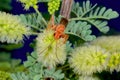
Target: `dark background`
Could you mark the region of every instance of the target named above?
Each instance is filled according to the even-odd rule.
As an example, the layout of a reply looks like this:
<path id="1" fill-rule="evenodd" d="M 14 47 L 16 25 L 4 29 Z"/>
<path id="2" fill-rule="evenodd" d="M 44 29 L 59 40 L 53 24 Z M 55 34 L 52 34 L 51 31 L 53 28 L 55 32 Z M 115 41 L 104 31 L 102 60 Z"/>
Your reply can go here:
<path id="1" fill-rule="evenodd" d="M 12 54 L 12 56 L 13 58 L 22 59 L 23 61 L 26 60 L 26 52 L 30 52 L 28 53 L 32 52 L 32 48 L 29 47 L 30 42 L 34 40 L 32 39 L 36 38 L 33 36 L 31 37 L 30 38 L 30 39 L 25 41 L 24 46 L 24 47 L 13 51 Z M 120 0 L 90 0 L 92 4 L 96 4 L 96 3 L 101 6 L 104 6 L 108 8 L 111 8 L 116 11 L 120 14 Z M 9 12 L 16 15 L 23 14 L 31 13 L 35 12 L 31 7 L 30 10 L 27 11 L 25 10 L 24 9 L 21 4 L 22 3 L 17 2 L 16 0 L 12 0 L 11 6 L 12 4 L 12 10 Z M 116 19 L 110 20 L 108 26 L 109 24 L 110 28 L 116 30 L 114 31 L 119 33 L 120 31 L 120 18 L 118 18 Z M 44 13 L 47 12 L 47 4 L 45 3 L 40 3 L 39 6 L 39 10 Z M 74 0 L 77 1 L 82 2 L 83 1 L 87 1 L 85 0 Z M 94 31 L 93 32 L 97 35 L 98 32 Z"/>

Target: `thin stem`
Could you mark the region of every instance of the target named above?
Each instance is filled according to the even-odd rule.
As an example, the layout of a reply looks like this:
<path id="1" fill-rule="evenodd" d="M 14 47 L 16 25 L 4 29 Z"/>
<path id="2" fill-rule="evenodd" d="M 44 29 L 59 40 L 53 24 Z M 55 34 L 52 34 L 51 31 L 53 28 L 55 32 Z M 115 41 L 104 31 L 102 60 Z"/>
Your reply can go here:
<path id="1" fill-rule="evenodd" d="M 69 64 L 65 65 L 61 67 L 57 68 L 59 69 L 63 69 L 69 66 Z"/>
<path id="2" fill-rule="evenodd" d="M 42 15 L 39 11 L 38 9 L 34 8 L 35 10 L 38 14 L 39 15 L 42 17 L 42 20 L 47 27 L 47 22 L 46 21 L 42 16 Z"/>
<path id="3" fill-rule="evenodd" d="M 37 27 L 33 25 L 29 24 L 25 24 L 25 25 L 30 26 L 30 27 L 39 31 L 43 31 L 41 30 Z"/>
<path id="4" fill-rule="evenodd" d="M 83 18 L 80 17 L 76 18 L 72 18 L 68 20 L 70 21 L 81 20 L 86 20 L 86 18 Z"/>
<path id="5" fill-rule="evenodd" d="M 68 71 L 66 70 L 72 69 L 68 67 L 68 68 L 63 69 L 63 71 Z"/>
<path id="6" fill-rule="evenodd" d="M 100 16 L 102 17 L 95 16 L 97 17 L 91 17 L 81 18 L 83 17 L 73 18 L 69 19 L 69 21 L 82 20 L 86 20 L 95 19 L 99 19 L 110 20 L 108 18 L 104 17 Z"/>
<path id="7" fill-rule="evenodd" d="M 109 20 L 109 18 L 101 16 L 94 16 L 92 17 L 86 17 L 86 19 L 102 19 Z"/>
<path id="8" fill-rule="evenodd" d="M 79 17 L 79 16 L 75 11 L 70 11 L 75 15 L 77 16 L 75 17 Z"/>
<path id="9" fill-rule="evenodd" d="M 41 66 L 41 72 L 42 74 L 39 75 L 42 77 L 43 77 L 43 64 Z"/>
<path id="10" fill-rule="evenodd" d="M 85 16 L 87 13 L 94 9 L 97 5 L 96 3 L 92 8 L 82 14 L 81 17 Z"/>
<path id="11" fill-rule="evenodd" d="M 31 35 L 38 35 L 40 33 L 32 32 L 31 31 Z"/>
<path id="12" fill-rule="evenodd" d="M 85 41 L 87 41 L 85 39 L 80 36 L 75 34 L 76 33 L 71 32 L 67 32 L 69 31 L 65 32 L 66 34 L 70 34 L 78 37 Z"/>

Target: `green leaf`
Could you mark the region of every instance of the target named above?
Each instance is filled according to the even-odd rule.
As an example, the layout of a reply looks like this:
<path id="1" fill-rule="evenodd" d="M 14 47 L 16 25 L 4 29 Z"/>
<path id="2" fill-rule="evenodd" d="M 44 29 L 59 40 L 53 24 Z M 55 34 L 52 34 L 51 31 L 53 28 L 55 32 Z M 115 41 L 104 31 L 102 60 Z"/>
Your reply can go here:
<path id="1" fill-rule="evenodd" d="M 66 28 L 65 33 L 67 34 L 76 36 L 84 40 L 85 41 L 91 41 L 95 39 L 95 36 L 90 34 L 93 32 L 90 30 L 91 26 L 92 25 L 88 25 L 87 22 L 82 22 L 80 21 L 76 23 L 75 21 L 71 21 Z M 88 36 L 89 36 L 89 37 L 88 38 Z"/>
<path id="2" fill-rule="evenodd" d="M 25 67 L 28 67 L 33 65 L 34 64 L 29 61 L 25 61 L 24 64 Z"/>
<path id="3" fill-rule="evenodd" d="M 45 24 L 43 20 L 43 17 L 40 15 L 34 13 L 32 14 L 25 15 L 23 14 L 20 15 L 21 20 L 26 26 L 30 27 L 34 30 L 41 31 L 44 29 L 45 29 L 46 25 L 45 27 Z"/>
<path id="4" fill-rule="evenodd" d="M 2 71 L 0 71 L 0 80 L 11 80 L 10 77 L 10 73 Z"/>
<path id="5" fill-rule="evenodd" d="M 96 26 L 96 28 L 100 31 L 104 33 L 107 33 L 109 31 L 109 27 L 107 26 L 108 22 L 107 21 L 95 20 L 87 20 L 88 22 L 89 23 L 95 26 Z"/>
<path id="6" fill-rule="evenodd" d="M 77 3 L 74 2 L 72 9 L 72 11 L 77 17 L 81 17 L 84 16 L 92 10 L 98 5 L 96 4 L 93 6 L 91 5 L 89 0 L 85 1 L 87 2 L 83 2 L 83 5 L 81 7 L 80 5 L 77 1 Z"/>
<path id="7" fill-rule="evenodd" d="M 30 62 L 34 62 L 35 60 L 33 57 L 29 56 L 27 58 Z"/>
<path id="8" fill-rule="evenodd" d="M 29 67 L 35 64 L 37 59 L 37 55 L 36 52 L 32 52 L 31 55 L 30 54 L 27 58 L 27 61 L 24 62 L 24 66 L 27 67 Z"/>
<path id="9" fill-rule="evenodd" d="M 9 51 L 17 49 L 23 47 L 23 44 L 21 43 L 17 44 L 1 44 L 0 47 L 1 48 Z"/>
<path id="10" fill-rule="evenodd" d="M 44 73 L 42 64 L 40 63 L 35 63 L 35 64 L 31 66 L 28 68 L 29 74 L 28 74 L 31 79 L 36 79 L 41 78 L 39 79 L 43 78 Z M 38 78 L 38 76 L 39 76 L 39 77 Z"/>
<path id="11" fill-rule="evenodd" d="M 10 63 L 13 68 L 16 68 L 19 64 L 20 66 L 21 60 L 19 59 L 12 59 Z"/>
<path id="12" fill-rule="evenodd" d="M 23 72 L 19 72 L 15 74 L 11 74 L 11 76 L 12 80 L 30 80 L 30 78 Z"/>
<path id="13" fill-rule="evenodd" d="M 9 71 L 11 68 L 11 66 L 9 62 L 0 62 L 0 70 L 7 71 Z"/>
<path id="14" fill-rule="evenodd" d="M 0 0 L 0 10 L 3 10 L 1 11 L 5 10 L 10 11 L 12 9 L 11 2 L 13 0 Z"/>
<path id="15" fill-rule="evenodd" d="M 33 58 L 37 58 L 37 53 L 36 52 L 32 52 L 31 55 Z"/>
<path id="16" fill-rule="evenodd" d="M 69 54 L 72 50 L 74 48 L 70 47 L 73 45 L 68 41 L 66 43 L 66 52 Z"/>
<path id="17" fill-rule="evenodd" d="M 28 68 L 25 69 L 27 69 L 26 73 L 22 72 L 21 74 L 21 72 L 13 74 L 11 76 L 13 80 L 40 80 L 50 77 L 56 80 L 60 80 L 64 78 L 64 74 L 60 72 L 63 72 L 61 70 L 57 70 L 56 72 L 55 68 L 51 69 L 46 68 L 43 66 L 41 62 L 37 62 L 36 59 L 36 53 L 34 52 L 32 52 L 31 55 L 30 55 L 26 58 L 28 59 L 25 63 L 24 61 L 24 66 Z"/>
<path id="18" fill-rule="evenodd" d="M 40 80 L 40 75 L 36 75 L 33 80 Z"/>
<path id="19" fill-rule="evenodd" d="M 11 59 L 11 53 L 5 52 L 0 52 L 0 62 L 3 61 L 10 61 Z"/>
<path id="20" fill-rule="evenodd" d="M 61 70 L 57 70 L 56 72 L 55 68 L 53 68 L 49 70 L 47 69 L 46 68 L 44 76 L 45 78 L 50 77 L 56 80 L 60 80 L 64 78 L 64 74 L 60 72 L 63 72 Z"/>
<path id="21" fill-rule="evenodd" d="M 87 2 L 83 2 L 83 4 L 81 5 L 78 3 L 74 3 L 72 8 L 72 12 L 77 16 L 75 18 L 71 18 L 70 21 L 77 20 L 81 20 L 87 22 L 91 25 L 95 26 L 100 32 L 107 33 L 109 31 L 109 27 L 107 25 L 107 21 L 118 17 L 120 15 L 115 11 L 114 11 L 111 9 L 106 9 L 106 7 L 98 7 L 97 4 L 93 5 L 91 4 L 89 0 L 85 1 Z"/>
<path id="22" fill-rule="evenodd" d="M 106 9 L 106 7 L 98 7 L 97 4 L 93 5 L 91 4 L 89 0 L 85 1 L 87 2 L 83 2 L 83 4 L 81 5 L 78 3 L 74 3 L 72 8 L 72 12 L 75 14 L 76 14 L 77 17 L 85 18 L 90 19 L 95 18 L 98 19 L 96 18 L 100 19 L 98 18 L 102 19 L 106 19 L 108 20 L 111 19 L 116 18 L 120 15 L 115 11 L 114 11 L 111 9 Z"/>

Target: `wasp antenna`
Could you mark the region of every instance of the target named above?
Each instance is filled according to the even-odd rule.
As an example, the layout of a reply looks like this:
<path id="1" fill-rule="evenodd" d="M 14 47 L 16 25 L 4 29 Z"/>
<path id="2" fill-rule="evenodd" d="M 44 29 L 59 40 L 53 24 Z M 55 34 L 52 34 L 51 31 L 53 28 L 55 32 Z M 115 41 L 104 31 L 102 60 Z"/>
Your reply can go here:
<path id="1" fill-rule="evenodd" d="M 55 24 L 54 23 L 54 15 L 55 14 L 51 15 L 50 20 L 49 20 L 47 29 L 51 29 Z"/>
<path id="2" fill-rule="evenodd" d="M 55 21 L 54 14 L 51 16 L 51 21 L 52 25 L 56 24 L 53 22 Z"/>

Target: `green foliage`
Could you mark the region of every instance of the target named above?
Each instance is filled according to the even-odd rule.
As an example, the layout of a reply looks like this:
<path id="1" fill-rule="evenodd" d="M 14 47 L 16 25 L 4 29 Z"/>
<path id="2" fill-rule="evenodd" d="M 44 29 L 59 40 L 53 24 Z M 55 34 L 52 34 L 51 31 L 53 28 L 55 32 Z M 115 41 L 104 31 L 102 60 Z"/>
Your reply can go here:
<path id="1" fill-rule="evenodd" d="M 34 65 L 29 67 L 28 70 L 29 70 L 29 74 L 28 74 L 31 79 L 34 80 L 38 80 L 42 79 L 44 74 L 43 67 L 41 63 L 35 63 Z"/>
<path id="2" fill-rule="evenodd" d="M 12 80 L 30 80 L 27 75 L 23 72 L 19 72 L 15 74 L 11 74 L 11 76 Z"/>
<path id="3" fill-rule="evenodd" d="M 71 44 L 68 40 L 66 43 L 66 52 L 69 53 L 72 51 L 72 46 L 71 48 L 72 44 L 72 42 Z"/>
<path id="4" fill-rule="evenodd" d="M 0 71 L 0 80 L 11 80 L 10 75 L 11 74 L 6 72 Z"/>
<path id="5" fill-rule="evenodd" d="M 17 43 L 19 44 L 1 44 L 0 47 L 2 49 L 6 49 L 4 50 L 10 51 L 23 47 L 23 44 L 21 43 Z"/>
<path id="6" fill-rule="evenodd" d="M 25 25 L 30 27 L 34 30 L 41 31 L 44 29 L 45 29 L 46 25 L 45 27 L 45 24 L 43 20 L 43 17 L 40 15 L 36 14 L 32 13 L 34 14 L 30 14 L 26 15 L 22 14 L 20 16 L 21 20 Z"/>
<path id="7" fill-rule="evenodd" d="M 4 61 L 0 62 L 0 69 L 1 71 L 14 72 L 23 71 L 25 69 L 24 66 L 23 66 L 19 63 L 22 61 L 18 60 L 10 60 L 12 61 L 7 62 L 9 61 Z"/>
<path id="8" fill-rule="evenodd" d="M 78 37 L 84 40 L 85 41 L 91 41 L 95 39 L 95 36 L 90 34 L 93 32 L 90 30 L 91 26 L 92 25 L 87 24 L 87 22 L 82 22 L 80 21 L 76 23 L 75 21 L 71 21 L 66 28 L 65 32 L 66 34 L 70 34 Z"/>
<path id="9" fill-rule="evenodd" d="M 49 77 L 54 79 L 55 80 L 60 80 L 64 78 L 64 74 L 60 72 L 63 72 L 60 70 L 55 71 L 54 67 L 53 69 L 48 70 L 47 68 L 45 71 L 44 77 Z"/>
<path id="10" fill-rule="evenodd" d="M 0 52 L 0 61 L 9 61 L 11 58 L 10 53 L 4 52 Z"/>
<path id="11" fill-rule="evenodd" d="M 7 72 L 11 71 L 11 66 L 9 62 L 0 62 L 0 70 L 3 71 L 9 71 Z"/>
<path id="12" fill-rule="evenodd" d="M 92 6 L 92 5 L 89 0 L 85 2 L 84 1 L 81 7 L 79 3 L 74 3 L 72 8 L 72 12 L 77 16 L 75 18 L 71 18 L 70 21 L 73 20 L 81 20 L 85 21 L 94 26 L 100 31 L 104 33 L 108 32 L 109 31 L 109 27 L 107 25 L 107 20 L 113 19 L 118 17 L 120 15 L 115 11 L 114 11 L 111 9 L 106 9 L 106 7 L 98 7 L 97 4 L 96 4 Z"/>
<path id="13" fill-rule="evenodd" d="M 3 10 L 1 11 L 6 10 L 11 10 L 12 8 L 12 6 L 10 4 L 12 0 L 0 0 L 0 10 Z"/>
<path id="14" fill-rule="evenodd" d="M 42 68 L 41 64 L 37 63 L 36 64 L 28 68 L 28 73 L 23 72 L 19 72 L 14 74 L 11 74 L 11 78 L 14 80 L 43 80 L 47 78 L 53 78 L 55 80 L 60 80 L 64 78 L 64 74 L 60 72 L 62 71 L 61 70 L 57 70 L 57 71 L 54 69 L 49 69 L 51 70 L 45 69 L 43 71 L 43 66 Z"/>
<path id="15" fill-rule="evenodd" d="M 31 66 L 29 66 L 28 71 L 27 73 L 23 72 L 19 72 L 11 75 L 12 79 L 15 80 L 42 80 L 43 75 L 44 71 L 43 73 L 43 68 L 40 63 L 37 63 Z"/>
<path id="16" fill-rule="evenodd" d="M 27 67 L 29 67 L 35 64 L 37 59 L 37 55 L 36 52 L 32 52 L 31 55 L 27 56 L 27 58 L 28 60 L 24 62 L 24 66 Z"/>
<path id="17" fill-rule="evenodd" d="M 27 67 L 27 72 L 25 72 L 13 74 L 11 76 L 13 80 L 43 80 L 47 78 L 52 78 L 56 80 L 62 80 L 60 79 L 64 78 L 64 74 L 60 72 L 62 71 L 60 70 L 55 70 L 55 68 L 51 69 L 50 69 L 43 67 L 41 63 L 39 61 L 38 63 L 36 59 L 37 59 L 36 53 L 34 52 L 32 53 L 30 53 L 32 54 L 27 57 L 28 60 L 25 62 L 24 61 L 24 66 Z"/>
<path id="18" fill-rule="evenodd" d="M 60 70 L 55 71 L 54 67 L 53 69 L 44 69 L 44 68 L 40 62 L 37 62 L 36 58 L 37 60 L 37 56 L 36 52 L 32 52 L 30 56 L 27 57 L 28 60 L 24 63 L 25 67 L 30 67 L 28 68 L 29 70 L 29 75 L 31 79 L 33 78 L 33 80 L 38 80 L 44 78 L 51 77 L 49 78 L 54 78 L 55 80 L 59 80 L 63 78 L 64 75 L 62 74 Z M 38 78 L 40 79 L 35 79 Z M 34 78 L 32 77 L 34 76 Z"/>
<path id="19" fill-rule="evenodd" d="M 23 71 L 25 68 L 20 64 L 21 62 L 21 60 L 19 60 L 11 59 L 11 53 L 1 52 L 0 55 L 0 71 L 4 71 L 11 72 Z"/>

